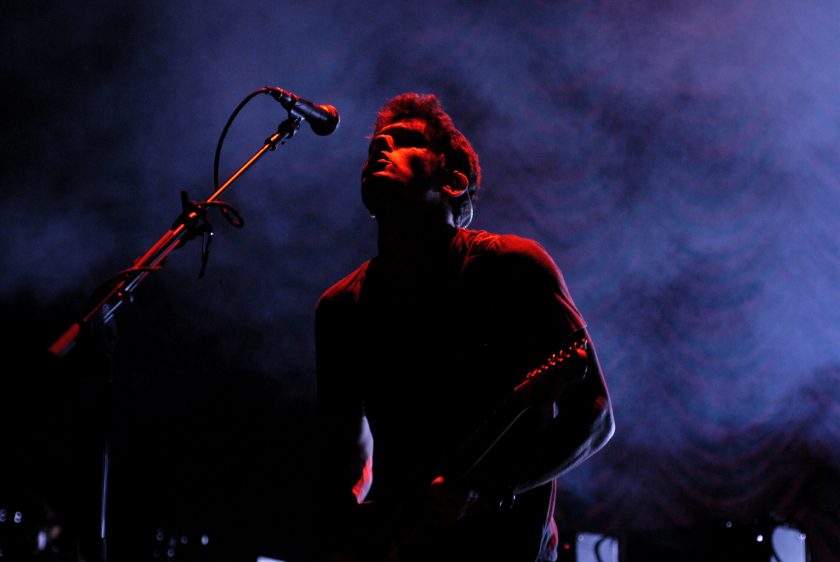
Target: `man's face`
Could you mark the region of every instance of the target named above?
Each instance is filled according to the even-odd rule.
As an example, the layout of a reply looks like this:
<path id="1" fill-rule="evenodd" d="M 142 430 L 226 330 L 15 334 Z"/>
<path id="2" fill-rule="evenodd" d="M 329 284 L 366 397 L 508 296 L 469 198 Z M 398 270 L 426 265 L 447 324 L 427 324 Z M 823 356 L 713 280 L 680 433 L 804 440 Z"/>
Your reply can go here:
<path id="1" fill-rule="evenodd" d="M 395 196 L 417 201 L 424 201 L 436 191 L 432 189 L 441 169 L 442 157 L 431 149 L 426 120 L 414 118 L 395 122 L 384 127 L 371 139 L 368 158 L 362 172 L 362 188 L 380 193 L 369 193 L 373 197 L 386 196 Z"/>

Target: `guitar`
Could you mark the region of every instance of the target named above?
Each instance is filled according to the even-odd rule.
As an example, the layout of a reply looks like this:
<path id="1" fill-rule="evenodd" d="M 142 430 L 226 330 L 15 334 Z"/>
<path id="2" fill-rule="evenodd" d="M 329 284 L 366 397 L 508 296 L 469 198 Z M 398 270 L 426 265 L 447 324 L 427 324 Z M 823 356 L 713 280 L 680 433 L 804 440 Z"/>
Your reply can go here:
<path id="1" fill-rule="evenodd" d="M 515 425 L 535 403 L 549 404 L 555 402 L 569 384 L 583 380 L 586 374 L 588 365 L 588 342 L 584 327 L 567 336 L 565 345 L 561 349 L 547 357 L 541 365 L 527 373 L 520 383 L 516 386 L 500 405 L 471 435 L 450 462 L 448 472 L 459 481 L 469 482 L 470 476 L 487 457 L 490 452 L 501 443 Z"/>
<path id="2" fill-rule="evenodd" d="M 519 499 L 509 490 L 502 489 L 489 493 L 466 492 L 466 498 L 458 493 L 450 494 L 445 490 L 472 491 L 477 480 L 485 481 L 500 456 L 503 461 L 505 447 L 515 442 L 515 428 L 529 410 L 539 405 L 548 405 L 556 401 L 568 385 L 582 380 L 586 375 L 588 363 L 588 342 L 584 328 L 569 335 L 560 349 L 546 358 L 540 366 L 528 372 L 493 412 L 471 434 L 456 453 L 451 456 L 442 472 L 430 482 L 428 487 L 405 499 L 395 509 L 383 510 L 373 502 L 366 502 L 361 505 L 359 546 L 348 559 L 357 561 L 398 562 L 409 560 L 439 559 L 433 552 L 446 548 L 453 536 L 470 527 L 470 520 L 493 518 L 498 521 L 499 536 L 494 537 L 506 552 L 522 553 L 522 559 L 535 558 L 551 497 L 546 494 Z M 520 526 L 516 544 L 512 544 L 505 530 L 511 523 Z M 489 534 L 482 531 L 480 540 L 486 540 Z"/>

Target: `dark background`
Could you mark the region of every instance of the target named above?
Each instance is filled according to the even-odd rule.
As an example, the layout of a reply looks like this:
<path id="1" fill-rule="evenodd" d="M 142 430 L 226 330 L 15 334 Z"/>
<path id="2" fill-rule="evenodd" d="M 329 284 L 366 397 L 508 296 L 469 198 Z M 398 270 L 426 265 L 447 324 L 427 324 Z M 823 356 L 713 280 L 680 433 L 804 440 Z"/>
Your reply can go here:
<path id="1" fill-rule="evenodd" d="M 840 12 L 831 0 L 708 2 L 245 2 L 11 2 L 3 5 L 0 251 L 3 344 L 0 496 L 7 505 L 47 505 L 65 529 L 73 529 L 88 493 L 78 486 L 74 467 L 86 466 L 85 441 L 96 434 L 96 371 L 78 350 L 57 365 L 45 361 L 44 351 L 74 319 L 98 284 L 128 266 L 165 232 L 180 212 L 179 191 L 201 200 L 213 192 L 213 152 L 228 115 L 249 92 L 270 84 L 337 107 L 343 121 L 333 135 L 318 138 L 305 126 L 288 144 L 265 156 L 223 196 L 245 217 L 239 231 L 211 212 L 216 235 L 206 276 L 199 281 L 200 243 L 178 249 L 117 314 L 118 340 L 110 403 L 113 548 L 150 553 L 159 527 L 168 536 L 208 537 L 234 551 L 293 558 L 326 531 L 311 525 L 313 478 L 313 307 L 320 293 L 375 251 L 375 224 L 360 204 L 358 178 L 375 112 L 387 98 L 405 91 L 435 92 L 481 155 L 485 180 L 473 227 L 528 236 L 542 243 L 557 261 L 597 344 L 616 410 L 617 435 L 600 454 L 562 479 L 557 516 L 564 530 L 608 533 L 637 544 L 676 529 L 684 533 L 726 520 L 752 530 L 782 520 L 806 532 L 816 560 L 836 560 L 840 545 L 840 316 L 838 216 L 840 212 Z M 262 95 L 247 106 L 230 131 L 222 156 L 223 179 L 257 150 L 286 115 L 276 103 Z"/>

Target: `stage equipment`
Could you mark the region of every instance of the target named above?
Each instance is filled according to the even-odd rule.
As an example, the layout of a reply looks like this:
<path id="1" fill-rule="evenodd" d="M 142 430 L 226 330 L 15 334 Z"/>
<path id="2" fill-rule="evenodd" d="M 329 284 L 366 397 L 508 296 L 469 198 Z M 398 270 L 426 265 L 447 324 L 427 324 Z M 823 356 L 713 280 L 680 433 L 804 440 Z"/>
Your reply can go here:
<path id="1" fill-rule="evenodd" d="M 69 546 L 64 540 L 62 525 L 51 508 L 39 497 L 19 491 L 10 492 L 0 489 L 0 561 L 60 562 L 69 559 Z"/>
<path id="2" fill-rule="evenodd" d="M 765 519 L 744 523 L 732 521 L 718 521 L 703 523 L 691 528 L 667 529 L 628 533 L 622 541 L 620 562 L 644 562 L 663 560 L 674 562 L 707 562 L 711 560 L 718 562 L 809 562 L 810 558 L 807 547 L 805 534 L 800 530 L 771 516 Z"/>
<path id="3" fill-rule="evenodd" d="M 313 130 L 322 135 L 331 133 L 338 126 L 339 116 L 334 107 L 326 105 L 318 106 L 275 87 L 265 87 L 249 94 L 234 111 L 225 127 L 218 144 L 214 163 L 216 191 L 203 202 L 190 202 L 185 192 L 181 192 L 182 212 L 167 232 L 128 268 L 107 279 L 94 294 L 94 303 L 82 316 L 80 320 L 72 324 L 49 348 L 49 352 L 58 357 L 62 357 L 74 347 L 81 329 L 100 314 L 105 324 L 109 323 L 123 303 L 132 301 L 134 292 L 150 272 L 160 270 L 164 261 L 171 252 L 199 234 L 213 233 L 206 219 L 206 210 L 212 207 L 219 207 L 227 220 L 236 226 L 242 226 L 242 219 L 231 206 L 221 201 L 220 197 L 246 170 L 268 151 L 273 151 L 278 144 L 283 144 L 294 136 L 304 119 L 310 120 Z M 269 94 L 281 103 L 288 112 L 288 118 L 279 125 L 276 132 L 264 141 L 264 145 L 231 176 L 223 185 L 218 186 L 218 157 L 225 134 L 241 109 L 254 97 L 260 94 Z"/>
<path id="4" fill-rule="evenodd" d="M 124 303 L 133 301 L 134 294 L 141 282 L 152 272 L 160 270 L 170 252 L 201 234 L 203 240 L 200 278 L 204 275 L 214 229 L 207 219 L 207 211 L 212 208 L 220 210 L 224 218 L 236 228 L 244 225 L 242 218 L 234 208 L 221 200 L 222 194 L 263 155 L 290 140 L 300 128 L 301 121 L 306 120 L 317 135 L 331 134 L 339 124 L 339 114 L 333 106 L 315 104 L 276 87 L 264 87 L 249 94 L 235 109 L 228 120 L 218 141 L 214 161 L 214 192 L 204 201 L 191 201 L 185 191 L 181 191 L 181 212 L 167 232 L 128 268 L 108 278 L 94 292 L 85 311 L 47 350 L 51 357 L 62 359 L 82 340 L 94 343 L 109 355 L 115 344 L 114 316 Z M 260 93 L 269 95 L 281 104 L 287 112 L 287 118 L 279 124 L 276 131 L 264 141 L 263 146 L 221 185 L 219 185 L 219 158 L 226 133 L 242 108 Z M 86 553 L 90 562 L 106 562 L 108 558 L 106 523 L 107 519 L 109 460 L 108 432 L 106 428 L 96 440 L 101 442 L 97 454 L 101 460 L 100 473 L 98 536 L 96 552 Z M 101 415 L 96 416 L 102 426 L 107 425 L 109 388 L 112 376 L 110 372 L 101 378 L 103 387 L 98 407 Z M 98 340 L 109 340 L 104 348 Z"/>
<path id="5" fill-rule="evenodd" d="M 599 533 L 589 532 L 579 532 L 569 535 L 561 535 L 558 546 L 558 555 L 557 562 L 619 562 L 619 538 Z"/>

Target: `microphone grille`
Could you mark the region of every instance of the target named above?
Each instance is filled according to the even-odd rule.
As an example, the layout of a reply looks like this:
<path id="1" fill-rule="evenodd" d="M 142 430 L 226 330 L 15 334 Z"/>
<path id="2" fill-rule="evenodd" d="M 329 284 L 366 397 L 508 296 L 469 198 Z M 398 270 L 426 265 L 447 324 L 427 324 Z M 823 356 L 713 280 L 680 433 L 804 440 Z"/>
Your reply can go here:
<path id="1" fill-rule="evenodd" d="M 319 105 L 318 107 L 329 115 L 325 120 L 311 120 L 310 125 L 314 133 L 323 136 L 331 134 L 340 125 L 340 117 L 336 108 L 331 105 Z"/>

